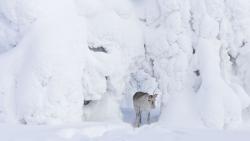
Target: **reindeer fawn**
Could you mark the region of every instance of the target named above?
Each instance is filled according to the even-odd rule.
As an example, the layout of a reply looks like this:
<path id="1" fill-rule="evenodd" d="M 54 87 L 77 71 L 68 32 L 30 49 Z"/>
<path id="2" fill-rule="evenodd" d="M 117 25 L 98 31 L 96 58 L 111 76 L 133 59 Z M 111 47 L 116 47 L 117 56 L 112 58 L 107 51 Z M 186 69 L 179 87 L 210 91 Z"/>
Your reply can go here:
<path id="1" fill-rule="evenodd" d="M 144 111 L 148 113 L 147 118 L 148 125 L 150 122 L 150 110 L 155 108 L 155 103 L 157 95 L 158 94 L 150 95 L 148 93 L 140 92 L 136 92 L 133 97 L 133 99 L 134 109 L 136 113 L 136 117 L 135 126 L 138 127 L 141 125 L 142 119 L 142 112 L 144 112 Z"/>

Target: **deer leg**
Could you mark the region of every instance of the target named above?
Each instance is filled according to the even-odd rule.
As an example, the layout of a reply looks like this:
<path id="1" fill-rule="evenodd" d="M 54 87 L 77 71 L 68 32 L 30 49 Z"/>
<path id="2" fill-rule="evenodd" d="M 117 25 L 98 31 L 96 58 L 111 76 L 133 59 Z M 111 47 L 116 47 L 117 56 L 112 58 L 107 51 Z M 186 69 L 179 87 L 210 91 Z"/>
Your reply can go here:
<path id="1" fill-rule="evenodd" d="M 136 110 L 136 117 L 135 122 L 135 126 L 138 127 L 140 126 L 140 110 Z"/>
<path id="2" fill-rule="evenodd" d="M 138 127 L 139 119 L 138 111 L 136 111 L 136 117 L 135 122 L 135 126 Z"/>
<path id="3" fill-rule="evenodd" d="M 150 124 L 150 112 L 148 112 L 147 119 L 147 123 Z"/>
<path id="4" fill-rule="evenodd" d="M 142 112 L 140 110 L 139 115 L 139 121 L 140 125 L 139 126 L 141 125 L 142 121 Z"/>

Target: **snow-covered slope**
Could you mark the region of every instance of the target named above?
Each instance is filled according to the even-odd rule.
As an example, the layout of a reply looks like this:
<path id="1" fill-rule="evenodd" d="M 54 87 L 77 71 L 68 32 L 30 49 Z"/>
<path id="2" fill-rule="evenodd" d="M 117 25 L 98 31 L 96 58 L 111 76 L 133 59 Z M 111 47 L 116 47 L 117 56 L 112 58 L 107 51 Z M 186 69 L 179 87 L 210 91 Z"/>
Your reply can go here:
<path id="1" fill-rule="evenodd" d="M 197 127 L 228 128 L 235 127 L 249 120 L 250 88 L 250 65 L 248 59 L 250 55 L 249 51 L 250 31 L 250 1 L 244 0 L 112 0 L 0 0 L 0 121 L 28 124 L 46 124 L 72 122 L 80 122 L 90 120 L 107 121 L 122 121 L 121 108 L 132 108 L 132 95 L 137 91 L 146 91 L 152 94 L 156 93 L 160 94 L 157 100 L 157 107 L 160 111 L 159 123 L 175 127 Z"/>

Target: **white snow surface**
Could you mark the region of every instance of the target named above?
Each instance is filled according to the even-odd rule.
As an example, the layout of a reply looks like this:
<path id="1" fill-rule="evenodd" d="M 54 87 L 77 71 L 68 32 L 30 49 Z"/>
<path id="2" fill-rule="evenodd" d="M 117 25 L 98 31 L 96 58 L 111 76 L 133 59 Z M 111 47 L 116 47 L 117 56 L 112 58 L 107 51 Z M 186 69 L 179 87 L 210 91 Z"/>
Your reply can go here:
<path id="1" fill-rule="evenodd" d="M 164 141 L 166 140 L 171 141 L 201 141 L 199 140 L 208 141 L 245 141 L 249 141 L 249 131 L 243 130 L 230 130 L 224 131 L 220 130 L 202 129 L 168 128 L 156 124 L 148 126 L 148 125 L 141 128 L 134 128 L 126 124 L 106 123 L 100 123 L 91 122 L 75 125 L 51 126 L 37 126 L 9 125 L 1 124 L 0 129 L 1 133 L 1 140 L 6 141 L 31 141 L 35 140 L 40 141 L 118 141 L 136 141 L 140 140 L 149 141 L 155 140 Z"/>
<path id="2" fill-rule="evenodd" d="M 250 0 L 244 0 L 52 0 L 0 0 L 0 140 L 54 140 L 155 140 L 228 140 L 249 140 L 250 100 L 250 25 Z M 141 91 L 160 94 L 157 98 L 156 107 L 152 112 L 152 125 L 144 125 L 138 129 L 133 127 L 134 117 L 132 98 L 135 91 Z"/>

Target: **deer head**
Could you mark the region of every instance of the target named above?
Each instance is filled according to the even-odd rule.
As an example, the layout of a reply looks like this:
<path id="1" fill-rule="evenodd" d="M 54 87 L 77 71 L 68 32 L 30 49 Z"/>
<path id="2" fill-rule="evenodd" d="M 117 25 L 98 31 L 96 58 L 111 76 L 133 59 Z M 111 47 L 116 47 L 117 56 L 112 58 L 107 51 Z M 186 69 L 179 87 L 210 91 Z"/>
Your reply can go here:
<path id="1" fill-rule="evenodd" d="M 153 109 L 156 107 L 155 104 L 156 98 L 158 94 L 153 94 L 155 95 L 149 95 L 148 97 L 148 101 L 151 106 L 152 110 Z"/>

